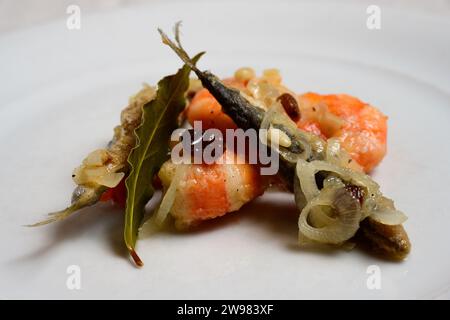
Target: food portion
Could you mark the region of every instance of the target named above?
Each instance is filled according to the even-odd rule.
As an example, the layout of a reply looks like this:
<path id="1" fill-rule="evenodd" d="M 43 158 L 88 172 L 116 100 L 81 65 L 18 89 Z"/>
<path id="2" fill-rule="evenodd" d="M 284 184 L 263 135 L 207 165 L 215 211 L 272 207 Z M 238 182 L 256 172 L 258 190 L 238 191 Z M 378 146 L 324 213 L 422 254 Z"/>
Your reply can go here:
<path id="1" fill-rule="evenodd" d="M 143 106 L 155 97 L 155 88 L 147 85 L 145 85 L 140 91 L 129 99 L 129 103 L 121 113 L 121 124 L 114 128 L 114 136 L 106 148 L 93 151 L 83 160 L 81 165 L 73 170 L 72 177 L 77 186 L 73 192 L 70 206 L 64 210 L 48 214 L 49 218 L 30 226 L 40 226 L 66 218 L 72 214 L 85 207 L 93 205 L 99 201 L 113 188 L 118 186 L 128 172 L 129 168 L 127 160 L 131 150 L 136 145 L 135 130 L 141 124 L 142 110 Z"/>
<path id="2" fill-rule="evenodd" d="M 271 143 L 271 149 L 278 153 L 280 158 L 280 167 L 279 174 L 287 188 L 295 192 L 297 205 L 301 211 L 299 219 L 299 238 L 301 242 L 310 241 L 331 244 L 342 244 L 350 239 L 361 229 L 364 241 L 387 257 L 401 260 L 410 252 L 410 242 L 401 225 L 407 217 L 395 208 L 393 201 L 383 195 L 378 186 L 368 175 L 349 167 L 352 162 L 344 148 L 337 147 L 336 140 L 328 142 L 316 135 L 299 129 L 296 122 L 292 120 L 282 103 L 278 101 L 282 95 L 283 86 L 278 83 L 274 86 L 263 85 L 268 90 L 256 90 L 261 96 L 263 104 L 253 101 L 238 90 L 228 87 L 211 72 L 199 70 L 190 60 L 180 43 L 177 32 L 175 37 L 176 43 L 172 41 L 159 29 L 163 40 L 196 74 L 204 86 L 215 98 L 222 108 L 222 112 L 228 115 L 240 129 L 262 129 L 277 132 L 278 141 L 275 147 Z M 379 242 L 394 244 L 387 251 Z M 378 227 L 381 222 L 383 228 Z M 310 214 L 313 218 L 309 219 Z"/>
<path id="3" fill-rule="evenodd" d="M 322 95 L 310 92 L 303 94 L 297 94 L 282 84 L 282 78 L 278 71 L 273 69 L 265 70 L 261 76 L 257 77 L 254 71 L 250 68 L 241 68 L 236 71 L 234 77 L 222 80 L 228 87 L 238 89 L 242 95 L 255 106 L 268 110 L 277 99 L 282 105 L 284 110 L 300 129 L 314 134 L 325 140 L 333 138 L 349 153 L 351 157 L 365 172 L 369 172 L 379 164 L 386 153 L 387 119 L 378 109 L 351 96 L 343 94 L 335 95 Z M 186 111 L 187 118 L 192 125 L 194 121 L 202 121 L 204 128 L 233 129 L 238 128 L 231 118 L 222 111 L 222 107 L 207 89 L 202 88 L 194 96 Z"/>
<path id="4" fill-rule="evenodd" d="M 163 40 L 186 64 L 176 73 L 161 80 L 156 88 L 147 86 L 131 99 L 128 107 L 122 112 L 121 125 L 115 128 L 114 138 L 106 149 L 93 151 L 74 172 L 74 180 L 77 184 L 71 206 L 36 225 L 40 225 L 62 219 L 82 208 L 100 201 L 112 201 L 125 207 L 125 243 L 137 266 L 143 263 L 134 250 L 139 230 L 143 222 L 145 206 L 158 188 L 164 193 L 157 209 L 149 215 L 159 227 L 171 218 L 178 228 L 186 229 L 209 219 L 214 219 L 235 211 L 274 187 L 294 193 L 299 215 L 298 225 L 300 245 L 327 245 L 340 246 L 349 242 L 356 242 L 385 257 L 398 260 L 404 259 L 410 251 L 410 241 L 401 224 L 407 219 L 381 191 L 379 185 L 367 174 L 380 163 L 386 153 L 387 117 L 376 108 L 346 94 L 322 95 L 315 93 L 298 93 L 284 85 L 280 73 L 274 69 L 264 70 L 260 76 L 251 68 L 239 68 L 231 78 L 221 80 L 211 73 L 197 68 L 196 63 L 202 54 L 191 59 L 181 46 L 177 24 L 174 43 L 159 29 Z M 244 140 L 244 147 L 240 150 L 233 142 L 238 138 L 228 135 L 229 132 L 250 132 L 257 131 L 257 148 L 252 148 L 252 139 Z M 276 156 L 277 171 L 273 174 L 262 174 L 269 164 L 261 156 L 262 149 L 267 149 L 271 156 Z M 214 161 L 197 161 L 198 150 L 212 150 Z M 188 79 L 191 70 L 197 75 L 198 79 Z M 200 133 L 196 128 L 198 123 L 201 127 Z M 182 157 L 182 162 L 174 154 Z"/>
<path id="5" fill-rule="evenodd" d="M 170 212 L 175 221 L 177 227 L 184 229 L 196 224 L 204 220 L 216 218 L 224 215 L 229 212 L 237 211 L 245 204 L 264 193 L 266 186 L 265 179 L 261 176 L 257 166 L 245 163 L 239 164 L 189 164 L 180 166 L 185 166 L 185 170 L 184 174 L 179 181 L 174 181 L 178 164 L 177 166 L 169 159 L 162 167 L 158 174 L 163 186 L 164 190 L 168 190 L 171 184 L 177 185 L 172 207 L 170 208 Z M 226 150 L 222 157 L 230 159 L 238 156 L 232 151 Z"/>
<path id="6" fill-rule="evenodd" d="M 387 122 L 387 117 L 374 107 L 361 101 L 354 97 L 345 94 L 331 95 L 321 95 L 314 93 L 307 93 L 299 96 L 299 103 L 303 110 L 304 120 L 300 120 L 297 124 L 299 128 L 318 134 L 327 139 L 336 138 L 340 144 L 350 155 L 364 170 L 365 172 L 369 172 L 378 165 L 386 154 Z"/>

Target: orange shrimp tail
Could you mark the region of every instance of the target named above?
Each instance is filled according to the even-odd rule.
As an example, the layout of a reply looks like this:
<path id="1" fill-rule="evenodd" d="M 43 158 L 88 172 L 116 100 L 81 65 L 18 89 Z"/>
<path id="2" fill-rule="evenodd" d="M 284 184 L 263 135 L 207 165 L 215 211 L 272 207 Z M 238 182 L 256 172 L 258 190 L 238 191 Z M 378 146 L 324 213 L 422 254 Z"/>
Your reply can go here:
<path id="1" fill-rule="evenodd" d="M 195 164 L 189 165 L 187 175 L 181 183 L 183 185 L 177 191 L 176 197 L 171 212 L 176 221 L 176 225 L 180 228 L 185 228 L 204 220 L 211 219 L 222 216 L 229 212 L 235 211 L 239 209 L 245 204 L 262 194 L 267 186 L 261 178 L 258 166 L 243 163 L 243 164 L 230 163 L 232 160 L 236 160 L 239 156 L 230 151 L 225 151 L 222 159 L 227 160 L 227 163 L 221 164 Z M 163 165 L 162 170 L 168 172 L 173 164 Z M 169 180 L 164 179 L 163 183 L 166 189 L 170 183 Z M 160 172 L 160 175 L 165 176 L 166 172 Z"/>
<path id="2" fill-rule="evenodd" d="M 363 168 L 365 172 L 369 172 L 380 163 L 386 153 L 387 131 L 387 117 L 376 108 L 353 97 L 345 94 L 329 95 L 321 95 L 309 92 L 300 96 L 300 101 L 305 104 L 314 106 L 323 103 L 327 106 L 329 112 L 345 121 L 342 127 L 331 135 L 326 135 L 326 138 L 335 137 L 339 139 L 342 145 L 354 160 L 358 162 Z M 301 122 L 300 128 L 318 135 L 325 136 L 325 131 L 319 122 L 307 123 Z"/>

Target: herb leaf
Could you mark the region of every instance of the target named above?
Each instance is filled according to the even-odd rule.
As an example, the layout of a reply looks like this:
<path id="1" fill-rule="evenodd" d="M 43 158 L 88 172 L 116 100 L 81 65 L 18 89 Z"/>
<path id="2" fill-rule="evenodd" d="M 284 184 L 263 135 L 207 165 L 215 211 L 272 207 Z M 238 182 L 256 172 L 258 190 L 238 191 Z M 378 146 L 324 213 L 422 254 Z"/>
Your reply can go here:
<path id="1" fill-rule="evenodd" d="M 168 76 L 158 82 L 158 90 L 155 99 L 144 105 L 141 124 L 135 131 L 136 139 L 136 145 L 127 159 L 130 166 L 130 173 L 126 180 L 127 196 L 125 218 L 124 236 L 125 244 L 137 266 L 142 266 L 143 263 L 135 252 L 135 246 L 137 239 L 138 231 L 144 215 L 144 207 L 153 195 L 154 189 L 151 182 L 154 175 L 168 158 L 169 141 L 172 131 L 176 129 L 178 116 L 185 106 L 185 93 L 188 89 L 190 68 L 186 65 L 175 74 Z M 194 63 L 200 58 L 203 52 L 193 58 Z"/>

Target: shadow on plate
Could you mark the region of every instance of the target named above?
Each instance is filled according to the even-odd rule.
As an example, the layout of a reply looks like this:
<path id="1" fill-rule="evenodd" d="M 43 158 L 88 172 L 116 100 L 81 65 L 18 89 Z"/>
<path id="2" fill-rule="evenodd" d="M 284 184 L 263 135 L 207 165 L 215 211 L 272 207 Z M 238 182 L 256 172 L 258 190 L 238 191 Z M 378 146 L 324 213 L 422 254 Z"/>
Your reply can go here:
<path id="1" fill-rule="evenodd" d="M 156 232 L 177 237 L 193 237 L 201 233 L 210 232 L 242 223 L 259 226 L 262 232 L 270 232 L 273 236 L 273 240 L 281 243 L 281 246 L 290 251 L 295 251 L 299 253 L 316 254 L 331 256 L 347 253 L 350 249 L 323 245 L 298 246 L 298 211 L 294 203 L 290 201 L 271 201 L 270 196 L 260 198 L 251 203 L 246 205 L 237 212 L 229 213 L 222 217 L 216 219 L 205 221 L 187 230 L 176 230 L 173 221 L 168 221 L 164 227 Z M 29 230 L 35 232 L 48 232 L 50 240 L 37 250 L 17 258 L 12 263 L 18 263 L 43 258 L 53 249 L 68 241 L 93 233 L 101 233 L 96 239 L 100 239 L 118 256 L 128 259 L 128 253 L 123 242 L 123 210 L 109 203 L 102 203 L 84 209 L 65 220 L 45 226 L 31 229 Z M 372 253 L 363 245 L 358 245 L 354 251 L 371 258 L 381 259 L 378 255 Z M 150 241 L 154 231 L 139 237 L 141 241 Z"/>
<path id="2" fill-rule="evenodd" d="M 274 241 L 279 242 L 284 249 L 301 253 L 306 253 L 326 255 L 336 255 L 343 251 L 331 246 L 299 246 L 298 241 L 298 210 L 295 205 L 293 198 L 285 201 L 273 201 L 268 197 L 264 196 L 250 203 L 243 206 L 239 211 L 228 213 L 221 217 L 215 219 L 203 221 L 201 223 L 186 230 L 180 230 L 176 229 L 171 218 L 160 230 L 153 226 L 149 227 L 140 238 L 142 241 L 148 240 L 157 233 L 162 233 L 170 236 L 183 237 L 194 237 L 199 234 L 210 232 L 224 228 L 231 228 L 235 225 L 240 224 L 256 225 L 260 230 L 260 232 L 270 232 Z"/>
<path id="3" fill-rule="evenodd" d="M 106 245 L 110 247 L 112 252 L 118 256 L 127 257 L 127 251 L 123 243 L 123 210 L 112 205 L 102 203 L 94 206 L 82 209 L 77 213 L 64 220 L 40 227 L 28 228 L 29 232 L 43 232 L 49 235 L 47 242 L 38 249 L 21 256 L 12 261 L 14 263 L 19 263 L 43 258 L 53 250 L 64 243 L 93 233 L 101 234 L 95 239 L 101 239 Z"/>

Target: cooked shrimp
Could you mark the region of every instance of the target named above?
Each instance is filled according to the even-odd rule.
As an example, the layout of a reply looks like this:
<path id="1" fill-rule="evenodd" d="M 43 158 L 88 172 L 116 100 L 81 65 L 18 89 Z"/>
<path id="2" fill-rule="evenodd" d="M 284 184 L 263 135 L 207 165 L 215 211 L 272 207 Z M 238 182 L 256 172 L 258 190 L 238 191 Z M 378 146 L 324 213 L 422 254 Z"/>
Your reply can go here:
<path id="1" fill-rule="evenodd" d="M 380 163 L 386 153 L 387 117 L 374 107 L 361 101 L 354 97 L 345 94 L 333 95 L 321 95 L 313 93 L 307 93 L 297 97 L 302 117 L 296 122 L 299 128 L 317 135 L 324 139 L 338 138 L 342 146 L 365 172 L 369 172 Z M 255 105 L 267 110 L 271 104 L 281 93 L 293 93 L 282 85 L 280 75 L 272 70 L 266 70 L 262 78 L 255 77 L 243 79 L 239 77 L 239 69 L 234 77 L 223 81 L 227 85 L 240 90 L 242 95 Z M 217 128 L 223 131 L 228 128 L 235 129 L 237 126 L 229 116 L 222 112 L 222 107 L 206 88 L 197 92 L 187 109 L 187 118 L 191 124 L 196 120 L 201 121 L 204 128 Z"/>
<path id="2" fill-rule="evenodd" d="M 232 151 L 225 151 L 222 157 L 228 161 L 224 164 L 194 164 L 188 165 L 187 173 L 177 189 L 175 199 L 171 211 L 171 215 L 175 218 L 177 227 L 184 228 L 201 221 L 222 216 L 229 212 L 235 211 L 239 209 L 245 204 L 263 193 L 265 188 L 265 183 L 260 175 L 258 166 L 247 164 L 231 164 L 233 157 L 238 157 Z M 167 190 L 175 174 L 176 165 L 169 160 L 162 167 L 158 175 L 161 180 L 164 190 Z"/>
<path id="3" fill-rule="evenodd" d="M 234 77 L 225 79 L 222 82 L 231 88 L 238 89 L 245 98 L 253 104 L 266 110 L 276 99 L 281 94 L 287 92 L 296 95 L 281 84 L 281 77 L 277 69 L 266 69 L 261 77 L 256 77 L 252 68 L 240 68 L 235 72 Z M 229 116 L 222 112 L 222 107 L 213 96 L 205 87 L 197 91 L 186 110 L 186 116 L 191 125 L 195 121 L 201 121 L 204 129 L 215 128 L 223 131 L 226 129 L 236 129 L 237 126 Z"/>
<path id="4" fill-rule="evenodd" d="M 338 138 L 342 146 L 358 164 L 362 166 L 365 172 L 369 172 L 380 163 L 386 153 L 387 117 L 374 107 L 361 101 L 354 97 L 345 94 L 331 95 L 321 95 L 314 93 L 307 93 L 299 96 L 300 108 L 302 112 L 302 119 L 297 123 L 299 128 L 308 131 L 326 138 Z M 313 114 L 320 114 L 320 117 Z"/>
<path id="5" fill-rule="evenodd" d="M 411 249 L 408 237 L 401 224 L 405 221 L 406 216 L 395 208 L 393 201 L 383 196 L 379 189 L 379 185 L 367 175 L 321 159 L 329 153 L 333 155 L 334 151 L 329 148 L 328 144 L 333 145 L 333 140 L 328 143 L 313 134 L 300 130 L 285 116 L 278 114 L 281 128 L 285 134 L 294 138 L 289 146 L 283 147 L 284 154 L 280 158 L 280 174 L 287 188 L 295 193 L 297 206 L 301 211 L 299 222 L 299 230 L 302 234 L 310 239 L 325 243 L 337 243 L 350 239 L 359 228 L 359 222 L 363 221 L 360 226 L 364 234 L 363 239 L 367 243 L 387 257 L 395 259 L 404 259 Z M 221 104 L 225 113 L 242 129 L 250 128 L 255 129 L 274 123 L 275 118 L 270 118 L 274 113 L 267 113 L 237 90 L 231 89 L 224 85 L 213 73 L 199 70 L 182 47 L 179 38 L 178 24 L 175 29 L 175 35 L 176 43 L 169 39 L 165 33 L 159 29 L 163 43 L 169 46 L 195 73 L 201 81 L 203 86 L 208 89 Z M 312 208 L 317 209 L 332 219 L 325 224 L 337 226 L 335 219 L 328 215 L 321 206 L 325 204 L 335 211 L 339 201 L 347 218 L 340 220 L 352 220 L 351 226 L 344 228 L 338 238 L 331 240 L 328 236 L 337 235 L 333 226 L 323 237 L 316 237 L 318 229 L 308 225 L 307 214 Z M 273 102 L 274 97 L 271 93 L 278 93 L 277 100 L 283 92 L 278 92 L 273 86 L 263 94 L 263 103 Z M 332 122 L 331 129 L 344 128 L 335 115 L 328 111 L 325 116 Z M 317 170 L 324 171 L 328 185 L 318 186 L 316 179 Z M 391 217 L 397 219 L 392 225 L 379 215 L 386 210 L 390 213 Z M 354 187 L 363 188 L 370 192 L 364 193 L 361 198 L 353 192 Z M 327 188 L 334 189 L 334 198 L 331 203 L 326 192 Z M 345 204 L 341 203 L 341 194 L 349 201 Z M 298 148 L 301 140 L 305 141 L 305 148 Z M 299 180 L 300 188 L 295 187 L 296 176 Z M 289 159 L 291 155 L 298 156 L 297 160 Z M 381 228 L 377 227 L 377 223 L 381 224 Z M 365 129 L 371 129 L 365 126 L 361 126 Z M 363 110 L 357 110 L 364 114 Z M 308 167 L 302 167 L 305 163 Z M 303 232 L 300 228 L 305 227 Z"/>
<path id="6" fill-rule="evenodd" d="M 188 106 L 185 113 L 188 120 L 192 125 L 194 121 L 201 121 L 203 129 L 216 128 L 224 132 L 227 128 L 234 129 L 238 128 L 230 117 L 222 112 L 222 108 L 215 98 L 210 93 L 207 89 L 203 88 L 197 92 Z M 243 82 L 236 80 L 233 78 L 224 80 L 227 85 L 241 90 L 244 86 Z"/>

